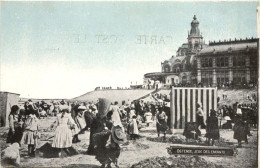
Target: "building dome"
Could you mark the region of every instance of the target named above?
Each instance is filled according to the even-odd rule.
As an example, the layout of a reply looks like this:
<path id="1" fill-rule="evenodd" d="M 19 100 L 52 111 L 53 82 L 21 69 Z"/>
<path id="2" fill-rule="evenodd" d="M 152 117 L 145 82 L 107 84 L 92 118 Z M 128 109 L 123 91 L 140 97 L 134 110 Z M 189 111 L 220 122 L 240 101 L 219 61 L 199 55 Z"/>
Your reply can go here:
<path id="1" fill-rule="evenodd" d="M 193 20 L 191 23 L 191 29 L 190 34 L 193 35 L 200 35 L 200 31 L 198 27 L 199 26 L 199 22 L 196 17 L 196 15 L 194 15 Z"/>

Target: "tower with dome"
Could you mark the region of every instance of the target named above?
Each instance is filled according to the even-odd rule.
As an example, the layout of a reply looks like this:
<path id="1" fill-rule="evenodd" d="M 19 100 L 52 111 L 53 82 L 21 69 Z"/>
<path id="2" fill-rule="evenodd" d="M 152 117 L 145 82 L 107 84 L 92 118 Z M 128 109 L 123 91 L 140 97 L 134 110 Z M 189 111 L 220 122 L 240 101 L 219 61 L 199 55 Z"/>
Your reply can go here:
<path id="1" fill-rule="evenodd" d="M 258 61 L 259 56 L 257 50 L 259 48 L 258 39 L 254 38 L 239 39 L 231 40 L 232 39 L 216 42 L 210 42 L 206 45 L 199 27 L 199 21 L 195 14 L 191 23 L 191 27 L 188 33 L 187 42 L 182 44 L 178 49 L 175 56 L 172 56 L 168 59 L 161 62 L 161 72 L 155 72 L 144 74 L 144 87 L 158 82 L 162 87 L 177 86 L 194 86 L 200 83 L 206 86 L 215 86 L 225 84 L 229 85 L 235 82 L 241 85 L 252 83 L 256 83 L 257 75 L 257 66 L 253 64 Z M 240 62 L 236 60 L 241 60 L 241 64 L 236 62 Z M 219 50 L 219 52 L 215 51 Z"/>

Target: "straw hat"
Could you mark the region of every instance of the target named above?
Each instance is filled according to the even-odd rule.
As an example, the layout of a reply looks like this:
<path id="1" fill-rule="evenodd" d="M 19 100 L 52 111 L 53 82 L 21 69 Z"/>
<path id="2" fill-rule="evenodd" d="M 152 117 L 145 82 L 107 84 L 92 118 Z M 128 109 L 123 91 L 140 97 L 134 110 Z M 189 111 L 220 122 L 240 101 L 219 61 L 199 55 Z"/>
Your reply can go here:
<path id="1" fill-rule="evenodd" d="M 111 102 L 107 99 L 103 98 L 99 98 L 98 107 L 98 113 L 100 116 L 101 117 L 105 117 L 107 114 L 110 108 Z"/>
<path id="2" fill-rule="evenodd" d="M 231 120 L 229 116 L 225 116 L 224 119 L 227 120 Z"/>
<path id="3" fill-rule="evenodd" d="M 112 137 L 115 143 L 116 142 L 118 144 L 124 144 L 127 140 L 126 135 L 123 130 L 123 128 L 119 125 L 115 126 L 113 126 L 111 131 L 112 133 Z"/>
<path id="4" fill-rule="evenodd" d="M 79 105 L 78 110 L 86 110 L 86 107 L 84 106 L 80 106 Z"/>

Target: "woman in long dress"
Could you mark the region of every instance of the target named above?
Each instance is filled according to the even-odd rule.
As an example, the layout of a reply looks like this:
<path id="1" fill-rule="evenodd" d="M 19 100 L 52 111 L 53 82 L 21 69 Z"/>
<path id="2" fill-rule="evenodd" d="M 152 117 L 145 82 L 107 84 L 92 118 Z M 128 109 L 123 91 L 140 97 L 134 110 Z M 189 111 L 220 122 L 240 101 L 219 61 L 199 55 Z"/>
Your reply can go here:
<path id="1" fill-rule="evenodd" d="M 56 121 L 57 125 L 54 138 L 52 143 L 52 147 L 60 149 L 59 153 L 59 157 L 61 154 L 61 149 L 65 149 L 66 152 L 66 149 L 72 146 L 72 133 L 71 129 L 76 126 L 75 125 L 74 121 L 69 113 L 69 110 L 67 109 L 63 109 L 61 114 L 59 114 L 57 115 L 57 119 Z"/>
<path id="2" fill-rule="evenodd" d="M 216 116 L 216 111 L 212 109 L 210 114 L 210 118 L 209 116 L 206 122 L 207 123 L 206 130 L 206 136 L 208 139 L 208 145 L 210 145 L 210 141 L 212 138 L 212 146 L 214 145 L 214 141 L 220 138 L 220 135 L 218 125 L 218 118 Z"/>
<path id="3" fill-rule="evenodd" d="M 234 130 L 234 139 L 237 139 L 238 143 L 238 146 L 236 146 L 241 148 L 242 146 L 242 141 L 247 141 L 247 136 L 245 124 L 243 120 L 242 119 L 242 115 L 241 113 L 237 113 L 237 115 L 235 119 L 233 130 Z"/>

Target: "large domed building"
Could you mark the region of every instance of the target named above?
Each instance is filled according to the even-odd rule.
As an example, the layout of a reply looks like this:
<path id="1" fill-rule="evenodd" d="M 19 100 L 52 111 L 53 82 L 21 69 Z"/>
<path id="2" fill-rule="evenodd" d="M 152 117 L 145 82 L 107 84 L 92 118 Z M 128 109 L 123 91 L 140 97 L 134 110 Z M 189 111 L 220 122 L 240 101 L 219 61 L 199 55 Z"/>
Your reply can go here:
<path id="1" fill-rule="evenodd" d="M 161 64 L 161 72 L 148 73 L 144 75 L 144 85 L 147 86 L 153 82 L 150 81 L 160 81 L 161 85 L 168 86 L 184 85 L 191 86 L 196 85 L 199 83 L 209 86 L 216 86 L 219 84 L 237 82 L 241 83 L 245 82 L 247 83 L 256 82 L 257 76 L 257 65 L 252 63 L 258 62 L 258 39 L 248 39 L 228 41 L 211 42 L 207 45 L 204 40 L 199 28 L 199 22 L 195 14 L 191 23 L 191 28 L 188 33 L 187 42 L 182 44 L 178 49 L 176 55 L 167 60 L 163 61 Z M 240 74 L 244 77 L 240 79 L 238 74 Z M 237 60 L 244 60 L 244 63 L 241 62 Z M 234 63 L 238 61 L 240 63 Z"/>

